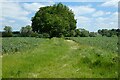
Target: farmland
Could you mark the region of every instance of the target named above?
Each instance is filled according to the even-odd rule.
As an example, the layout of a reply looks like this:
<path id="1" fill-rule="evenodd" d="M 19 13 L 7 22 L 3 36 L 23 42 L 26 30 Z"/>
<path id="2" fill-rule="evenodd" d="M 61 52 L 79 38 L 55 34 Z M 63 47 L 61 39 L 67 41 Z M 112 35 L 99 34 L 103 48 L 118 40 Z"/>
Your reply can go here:
<path id="1" fill-rule="evenodd" d="M 82 45 L 87 45 L 99 48 L 100 49 L 101 49 L 113 52 L 114 53 L 118 52 L 118 46 L 117 45 L 118 41 L 118 37 L 96 37 L 98 38 L 94 37 L 69 37 L 71 38 L 67 38 L 73 40 L 76 42 L 77 42 Z"/>
<path id="2" fill-rule="evenodd" d="M 66 40 L 61 38 L 50 38 L 52 39 L 42 38 L 17 37 L 14 37 L 10 38 L 3 38 L 2 41 L 2 49 L 3 53 L 2 58 L 2 77 L 5 78 L 117 78 L 118 76 L 118 64 L 117 66 L 118 61 L 118 57 L 117 52 L 118 52 L 117 47 L 117 37 L 96 37 L 92 38 L 88 37 L 83 38 L 79 37 L 72 37 Z"/>
<path id="3" fill-rule="evenodd" d="M 33 38 L 27 38 L 29 37 L 22 38 L 16 37 L 18 38 L 4 38 L 2 39 L 3 45 L 2 43 L 3 48 L 2 46 L 3 55 L 4 54 L 9 52 L 9 55 L 11 53 L 12 54 L 16 52 L 23 52 L 27 50 L 32 49 L 39 45 L 38 42 L 40 42 L 45 41 L 43 39 Z"/>

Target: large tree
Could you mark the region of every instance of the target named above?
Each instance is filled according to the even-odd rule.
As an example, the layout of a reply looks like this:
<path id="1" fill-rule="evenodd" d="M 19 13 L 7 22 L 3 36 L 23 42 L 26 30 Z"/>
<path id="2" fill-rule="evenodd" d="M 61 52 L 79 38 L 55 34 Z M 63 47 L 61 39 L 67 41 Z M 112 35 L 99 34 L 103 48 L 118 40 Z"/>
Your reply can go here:
<path id="1" fill-rule="evenodd" d="M 76 26 L 76 20 L 74 18 L 74 13 L 66 6 L 61 3 L 57 3 L 59 4 L 55 4 L 52 6 L 41 7 L 39 10 L 40 11 L 37 11 L 35 15 L 32 19 L 32 28 L 34 32 L 37 32 L 41 34 L 46 33 L 50 35 L 50 37 L 59 37 L 63 35 L 64 36 L 69 36 L 71 32 L 71 31 L 75 30 Z"/>

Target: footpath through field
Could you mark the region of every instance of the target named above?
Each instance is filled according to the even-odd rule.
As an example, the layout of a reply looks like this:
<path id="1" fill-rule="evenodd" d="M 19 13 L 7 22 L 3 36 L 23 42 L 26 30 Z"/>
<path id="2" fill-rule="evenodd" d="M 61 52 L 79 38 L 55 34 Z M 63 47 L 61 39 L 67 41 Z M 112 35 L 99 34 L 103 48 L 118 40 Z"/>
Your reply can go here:
<path id="1" fill-rule="evenodd" d="M 66 40 L 66 43 L 67 41 L 70 45 L 72 50 L 73 49 L 74 51 L 74 49 L 78 49 L 79 48 L 79 44 L 72 40 Z"/>

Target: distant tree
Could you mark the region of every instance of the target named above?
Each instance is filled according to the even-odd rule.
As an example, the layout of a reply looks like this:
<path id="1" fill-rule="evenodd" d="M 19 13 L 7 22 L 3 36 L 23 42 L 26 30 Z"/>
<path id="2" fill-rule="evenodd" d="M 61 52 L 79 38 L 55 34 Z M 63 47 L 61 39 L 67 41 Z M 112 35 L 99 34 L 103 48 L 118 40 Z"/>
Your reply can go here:
<path id="1" fill-rule="evenodd" d="M 117 29 L 116 32 L 118 33 L 116 33 L 119 38 L 120 36 L 120 29 Z"/>
<path id="2" fill-rule="evenodd" d="M 13 31 L 12 30 L 11 26 L 5 26 L 4 28 L 5 32 L 9 33 Z"/>
<path id="3" fill-rule="evenodd" d="M 94 32 L 90 32 L 89 35 L 91 37 L 96 37 L 97 35 L 98 34 Z"/>
<path id="4" fill-rule="evenodd" d="M 20 31 L 14 31 L 12 32 L 13 36 L 14 37 L 20 37 Z"/>
<path id="5" fill-rule="evenodd" d="M 112 29 L 109 31 L 112 37 L 112 35 L 117 35 L 117 29 Z"/>
<path id="6" fill-rule="evenodd" d="M 12 31 L 12 27 L 10 26 L 5 26 L 4 29 L 5 32 L 2 34 L 4 37 L 12 37 L 13 36 Z"/>
<path id="7" fill-rule="evenodd" d="M 99 31 L 97 32 L 103 36 L 111 37 L 110 31 L 107 29 L 103 29 L 101 30 L 97 30 Z"/>
<path id="8" fill-rule="evenodd" d="M 50 37 L 57 37 L 66 36 L 70 36 L 72 32 L 74 34 L 73 30 L 75 30 L 76 26 L 76 20 L 74 18 L 74 13 L 66 6 L 61 3 L 57 3 L 59 4 L 55 4 L 52 6 L 41 7 L 39 10 L 39 12 L 38 10 L 33 18 L 32 16 L 32 28 L 34 32 L 38 32 L 40 34 L 46 33 L 50 35 Z"/>
<path id="9" fill-rule="evenodd" d="M 21 36 L 26 37 L 30 37 L 32 33 L 32 27 L 29 25 L 25 26 L 27 27 L 22 27 L 20 31 L 21 35 Z"/>
<path id="10" fill-rule="evenodd" d="M 80 36 L 81 33 L 79 29 L 76 29 L 75 32 L 76 33 L 75 36 L 76 37 Z"/>
<path id="11" fill-rule="evenodd" d="M 102 35 L 102 29 L 101 31 L 99 28 L 98 33 Z"/>
<path id="12" fill-rule="evenodd" d="M 120 29 L 110 29 L 112 30 L 105 29 L 101 29 L 103 30 L 98 30 L 98 33 L 102 35 L 103 36 L 111 37 L 112 36 L 119 36 L 120 34 Z"/>
<path id="13" fill-rule="evenodd" d="M 89 37 L 89 31 L 88 31 L 84 29 L 80 29 L 80 37 Z"/>
<path id="14" fill-rule="evenodd" d="M 107 36 L 108 34 L 108 30 L 106 29 L 102 29 L 102 36 Z"/>

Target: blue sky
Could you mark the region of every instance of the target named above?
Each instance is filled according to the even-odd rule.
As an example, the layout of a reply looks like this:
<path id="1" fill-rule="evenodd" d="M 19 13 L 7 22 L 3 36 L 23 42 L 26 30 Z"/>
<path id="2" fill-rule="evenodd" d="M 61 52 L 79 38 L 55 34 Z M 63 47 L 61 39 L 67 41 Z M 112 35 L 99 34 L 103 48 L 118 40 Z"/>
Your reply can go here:
<path id="1" fill-rule="evenodd" d="M 97 31 L 99 29 L 107 29 L 118 28 L 118 5 L 117 7 L 118 0 L 108 0 L 105 2 L 86 2 L 88 1 L 82 2 L 61 2 L 64 4 L 68 6 L 73 11 L 75 15 L 75 19 L 77 19 L 77 28 L 83 28 L 92 32 L 93 31 Z M 49 1 L 51 2 L 37 2 L 33 1 L 29 2 L 19 2 L 21 1 L 15 2 L 11 2 L 5 1 L 7 2 L 1 2 L 0 5 L 3 8 L 0 8 L 0 14 L 1 12 L 0 19 L 0 31 L 2 31 L 5 25 L 12 26 L 13 31 L 18 31 L 23 27 L 27 25 L 31 25 L 31 17 L 34 16 L 36 11 L 41 7 L 52 5 L 59 2 Z"/>

